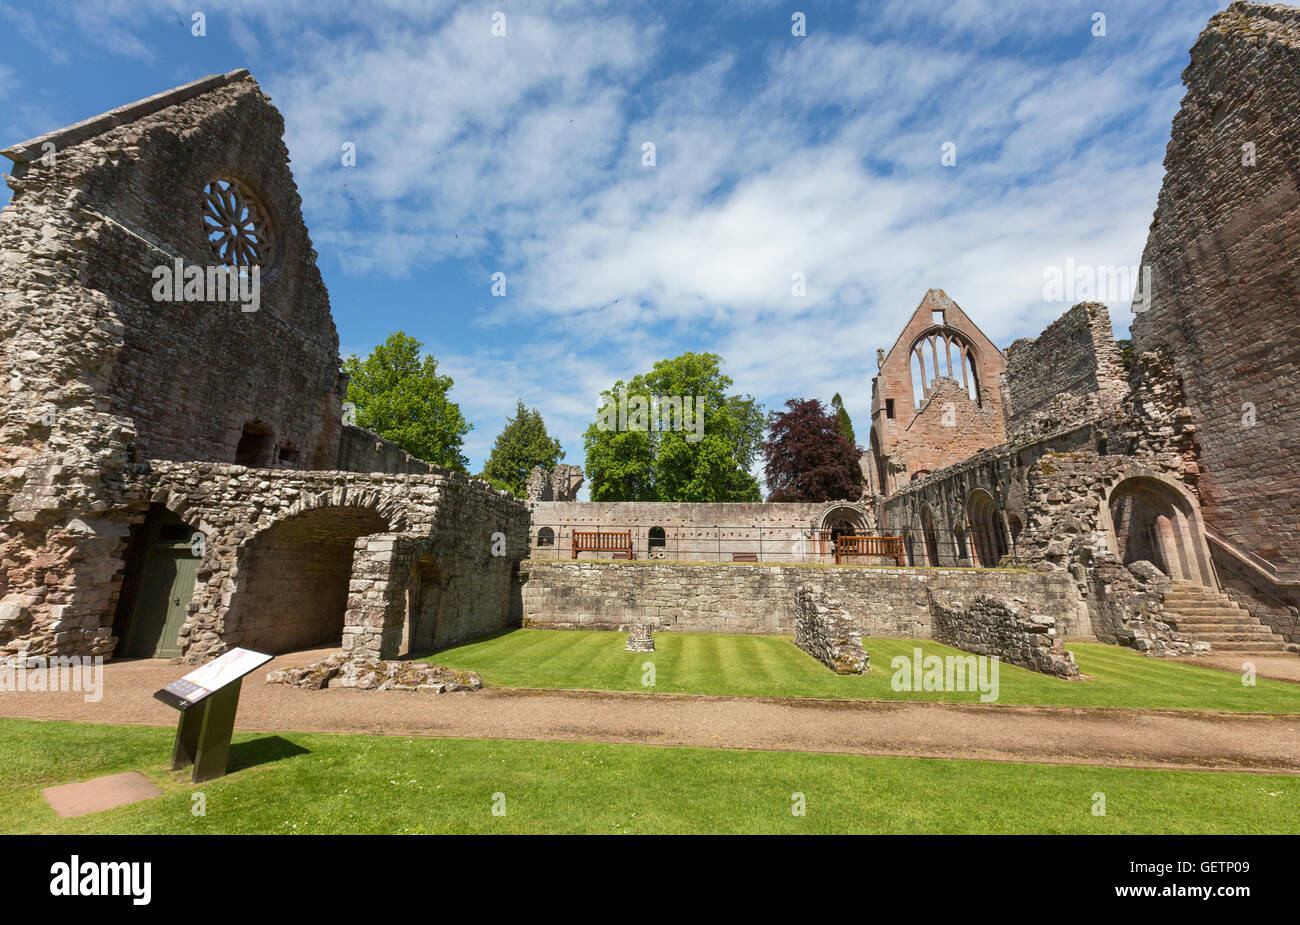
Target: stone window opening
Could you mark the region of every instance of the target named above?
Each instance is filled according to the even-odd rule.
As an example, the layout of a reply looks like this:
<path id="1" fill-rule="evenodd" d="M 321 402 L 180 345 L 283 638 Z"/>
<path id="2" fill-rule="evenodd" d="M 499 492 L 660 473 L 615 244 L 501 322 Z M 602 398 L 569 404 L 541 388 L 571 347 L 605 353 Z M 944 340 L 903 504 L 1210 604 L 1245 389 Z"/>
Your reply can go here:
<path id="1" fill-rule="evenodd" d="M 920 336 L 912 346 L 910 366 L 915 407 L 920 408 L 929 397 L 938 378 L 946 378 L 959 383 L 974 403 L 981 404 L 974 347 L 962 336 L 951 329 L 931 329 Z"/>
<path id="2" fill-rule="evenodd" d="M 287 442 L 280 445 L 278 452 L 278 462 L 282 465 L 289 468 L 296 467 L 299 457 L 299 450 L 292 442 Z"/>
<path id="3" fill-rule="evenodd" d="M 895 400 L 889 397 L 886 401 L 886 418 L 890 420 L 895 420 Z"/>
<path id="4" fill-rule="evenodd" d="M 549 527 L 541 527 L 537 533 L 536 544 L 537 547 L 550 547 L 555 545 L 555 537 L 553 529 Z"/>
<path id="5" fill-rule="evenodd" d="M 259 420 L 252 420 L 245 423 L 236 449 L 235 464 L 255 468 L 270 468 L 273 462 L 273 456 L 275 449 L 275 442 L 273 430 L 268 424 Z"/>
<path id="6" fill-rule="evenodd" d="M 269 211 L 250 184 L 230 176 L 222 176 L 212 180 L 204 186 L 202 195 L 203 205 L 202 219 L 205 235 L 216 261 L 244 273 L 253 265 L 268 269 L 274 257 L 275 237 Z"/>
<path id="7" fill-rule="evenodd" d="M 656 549 L 664 549 L 666 546 L 666 534 L 664 528 L 656 526 L 649 529 L 647 545 L 648 553 L 652 553 Z"/>

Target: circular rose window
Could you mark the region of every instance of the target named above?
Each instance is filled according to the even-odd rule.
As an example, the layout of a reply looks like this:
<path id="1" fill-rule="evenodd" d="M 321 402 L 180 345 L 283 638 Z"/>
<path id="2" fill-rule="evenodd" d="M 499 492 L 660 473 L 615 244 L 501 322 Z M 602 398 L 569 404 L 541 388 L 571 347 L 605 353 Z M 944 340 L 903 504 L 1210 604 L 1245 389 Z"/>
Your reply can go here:
<path id="1" fill-rule="evenodd" d="M 221 178 L 208 182 L 203 191 L 203 220 L 206 237 L 217 260 L 226 265 L 238 268 L 257 266 L 268 268 L 274 255 L 273 231 L 267 211 L 253 191 L 237 179 Z"/>

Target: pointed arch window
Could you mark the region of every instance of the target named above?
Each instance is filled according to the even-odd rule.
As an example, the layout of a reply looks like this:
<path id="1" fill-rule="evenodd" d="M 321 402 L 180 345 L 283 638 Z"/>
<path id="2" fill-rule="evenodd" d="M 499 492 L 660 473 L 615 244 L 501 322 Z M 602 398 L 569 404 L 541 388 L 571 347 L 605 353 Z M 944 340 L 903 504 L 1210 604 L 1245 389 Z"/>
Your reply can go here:
<path id="1" fill-rule="evenodd" d="M 969 340 L 955 330 L 945 327 L 935 327 L 924 332 L 912 345 L 910 358 L 913 394 L 916 407 L 921 407 L 934 388 L 937 379 L 946 378 L 958 383 L 977 405 L 981 404 L 977 369 L 978 365 L 976 352 Z"/>

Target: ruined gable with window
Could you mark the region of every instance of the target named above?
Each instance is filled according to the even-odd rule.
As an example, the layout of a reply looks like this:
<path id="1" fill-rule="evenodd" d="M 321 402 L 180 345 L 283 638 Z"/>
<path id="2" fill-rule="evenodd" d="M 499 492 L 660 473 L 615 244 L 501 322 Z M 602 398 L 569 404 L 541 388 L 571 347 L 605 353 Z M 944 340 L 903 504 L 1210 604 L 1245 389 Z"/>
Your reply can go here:
<path id="1" fill-rule="evenodd" d="M 418 559 L 436 557 L 441 590 L 437 638 L 450 639 L 509 619 L 512 568 L 527 545 L 527 509 L 483 485 L 428 466 L 429 475 L 383 478 L 386 457 L 371 439 L 355 441 L 341 470 L 342 390 L 336 331 L 282 140 L 283 119 L 246 70 L 202 79 L 10 148 L 12 201 L 0 215 L 0 487 L 0 652 L 204 656 L 246 640 L 274 650 L 345 638 L 391 656 Z M 421 517 L 399 516 L 398 501 L 420 509 Z M 502 555 L 492 555 L 494 534 L 505 537 Z M 253 613 L 267 625 L 245 626 Z"/>
<path id="2" fill-rule="evenodd" d="M 1005 365 L 1001 352 L 942 290 L 928 290 L 890 351 L 880 361 L 878 374 L 872 379 L 872 422 L 869 451 L 868 480 L 872 494 L 886 495 L 915 479 L 1005 440 L 998 377 Z"/>

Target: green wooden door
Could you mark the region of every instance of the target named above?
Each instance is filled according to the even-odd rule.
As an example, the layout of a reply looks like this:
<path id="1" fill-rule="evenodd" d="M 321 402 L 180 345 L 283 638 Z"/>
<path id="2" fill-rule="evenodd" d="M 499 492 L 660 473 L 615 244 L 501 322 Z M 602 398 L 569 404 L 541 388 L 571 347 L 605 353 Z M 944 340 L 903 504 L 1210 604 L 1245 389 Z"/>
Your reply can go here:
<path id="1" fill-rule="evenodd" d="M 186 616 L 187 608 L 193 594 L 199 560 L 187 545 L 159 544 L 149 550 L 140 583 L 126 651 L 128 657 L 175 657 L 181 654 L 177 636 Z"/>

